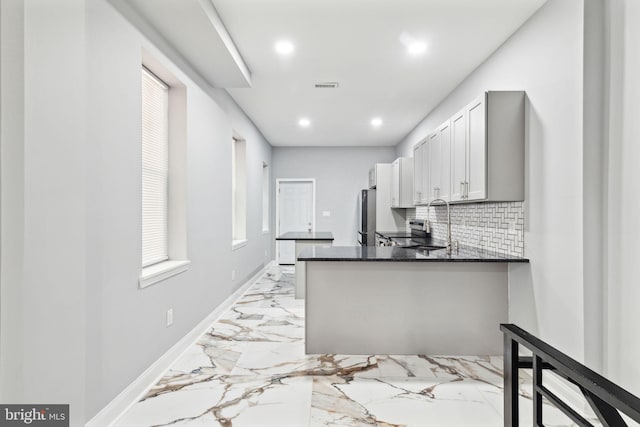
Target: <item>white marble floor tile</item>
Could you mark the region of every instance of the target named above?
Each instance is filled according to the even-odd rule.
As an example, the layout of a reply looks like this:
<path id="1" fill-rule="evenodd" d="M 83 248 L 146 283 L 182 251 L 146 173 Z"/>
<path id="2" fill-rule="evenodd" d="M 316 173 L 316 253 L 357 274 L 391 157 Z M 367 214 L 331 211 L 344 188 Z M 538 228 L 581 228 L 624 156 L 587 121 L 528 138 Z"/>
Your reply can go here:
<path id="1" fill-rule="evenodd" d="M 312 382 L 310 378 L 292 378 L 223 376 L 213 378 L 209 381 L 190 385 L 154 396 L 149 396 L 134 406 L 119 422 L 117 426 L 208 425 L 213 426 L 249 426 L 308 425 Z"/>
<path id="2" fill-rule="evenodd" d="M 317 426 L 324 425 L 328 426 L 339 425 L 351 426 L 366 425 L 399 426 L 499 426 L 501 422 L 501 415 L 487 404 L 473 381 L 436 382 L 432 380 L 413 378 L 387 380 L 358 378 L 349 381 L 336 377 L 314 378 L 314 392 L 312 400 L 312 425 Z"/>
<path id="3" fill-rule="evenodd" d="M 502 426 L 502 357 L 460 357 L 409 355 L 305 355 L 304 350 L 304 300 L 294 299 L 294 271 L 292 267 L 275 266 L 253 284 L 208 330 L 205 334 L 176 361 L 156 385 L 117 422 L 117 427 L 180 426 L 268 427 L 273 426 L 396 426 L 477 427 Z M 521 370 L 521 425 L 531 425 L 530 376 Z M 547 425 L 555 427 L 572 425 L 558 411 L 545 405 Z"/>

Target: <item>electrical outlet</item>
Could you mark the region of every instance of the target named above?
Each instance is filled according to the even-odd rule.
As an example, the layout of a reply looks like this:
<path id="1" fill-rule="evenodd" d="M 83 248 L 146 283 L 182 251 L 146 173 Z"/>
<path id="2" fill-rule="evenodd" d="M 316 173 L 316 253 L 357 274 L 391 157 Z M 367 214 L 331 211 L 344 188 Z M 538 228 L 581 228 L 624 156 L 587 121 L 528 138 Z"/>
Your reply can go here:
<path id="1" fill-rule="evenodd" d="M 264 254 L 265 257 L 269 256 L 268 255 L 268 251 L 269 250 L 265 249 Z"/>
<path id="2" fill-rule="evenodd" d="M 173 309 L 171 308 L 167 310 L 166 316 L 166 320 L 167 326 L 171 326 L 173 323 Z"/>
<path id="3" fill-rule="evenodd" d="M 232 269 L 231 276 L 232 281 L 234 281 L 236 276 L 236 272 L 237 271 L 233 270 Z"/>
<path id="4" fill-rule="evenodd" d="M 516 234 L 516 225 L 515 221 L 510 221 L 508 225 L 508 233 L 511 234 Z"/>
<path id="5" fill-rule="evenodd" d="M 329 217 L 331 216 L 331 212 L 329 211 L 322 211 L 322 216 L 325 217 Z"/>

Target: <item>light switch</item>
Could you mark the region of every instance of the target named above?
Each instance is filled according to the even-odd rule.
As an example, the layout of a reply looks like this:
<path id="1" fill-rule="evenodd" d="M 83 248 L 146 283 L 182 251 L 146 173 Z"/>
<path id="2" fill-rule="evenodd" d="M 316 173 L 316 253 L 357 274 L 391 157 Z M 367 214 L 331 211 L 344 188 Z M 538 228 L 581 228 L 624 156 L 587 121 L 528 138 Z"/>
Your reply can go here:
<path id="1" fill-rule="evenodd" d="M 329 217 L 331 216 L 331 212 L 329 211 L 322 211 L 322 216 L 325 217 Z"/>

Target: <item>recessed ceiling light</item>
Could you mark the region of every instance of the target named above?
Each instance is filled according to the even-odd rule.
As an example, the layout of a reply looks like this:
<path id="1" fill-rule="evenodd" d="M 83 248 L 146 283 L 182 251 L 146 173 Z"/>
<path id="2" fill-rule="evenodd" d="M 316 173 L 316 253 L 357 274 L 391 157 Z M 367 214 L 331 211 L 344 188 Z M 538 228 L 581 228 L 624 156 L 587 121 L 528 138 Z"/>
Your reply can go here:
<path id="1" fill-rule="evenodd" d="M 408 52 L 412 55 L 419 55 L 425 52 L 426 50 L 426 44 L 423 42 L 422 42 L 417 41 L 413 42 L 407 46 Z"/>
<path id="2" fill-rule="evenodd" d="M 311 122 L 310 121 L 308 118 L 301 118 L 298 122 L 298 124 L 302 127 L 309 127 Z"/>
<path id="3" fill-rule="evenodd" d="M 375 127 L 378 127 L 382 125 L 382 119 L 378 117 L 371 119 L 371 125 Z"/>
<path id="4" fill-rule="evenodd" d="M 293 52 L 294 48 L 293 44 L 291 42 L 284 40 L 283 40 L 276 43 L 275 48 L 278 53 L 285 55 L 290 54 Z"/>

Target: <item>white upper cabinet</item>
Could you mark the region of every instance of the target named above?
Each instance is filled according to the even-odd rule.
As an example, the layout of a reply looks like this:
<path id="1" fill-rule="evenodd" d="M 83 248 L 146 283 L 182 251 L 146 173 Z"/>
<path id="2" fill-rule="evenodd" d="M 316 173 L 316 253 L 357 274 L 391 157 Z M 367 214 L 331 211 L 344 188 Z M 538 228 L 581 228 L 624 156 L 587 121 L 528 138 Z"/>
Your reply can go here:
<path id="1" fill-rule="evenodd" d="M 440 134 L 441 150 L 441 168 L 442 166 L 441 175 L 441 184 L 439 188 L 439 197 L 447 201 L 451 201 L 451 125 L 449 120 L 448 120 L 437 129 Z"/>
<path id="2" fill-rule="evenodd" d="M 464 109 L 451 117 L 451 201 L 458 201 L 464 199 L 465 190 L 464 187 L 466 180 L 467 159 L 466 138 L 467 127 L 466 122 L 467 115 Z"/>
<path id="3" fill-rule="evenodd" d="M 452 118 L 451 137 L 452 144 L 451 159 L 452 170 L 451 175 L 452 201 L 524 201 L 524 113 L 525 95 L 523 91 L 491 91 L 484 94 L 469 104 Z"/>
<path id="4" fill-rule="evenodd" d="M 465 194 L 466 200 L 482 200 L 486 199 L 486 167 L 487 163 L 486 142 L 486 131 L 485 94 L 472 102 L 467 109 L 467 127 L 468 131 L 467 136 L 467 178 L 465 184 Z"/>
<path id="5" fill-rule="evenodd" d="M 482 201 L 524 201 L 524 111 L 525 95 L 523 91 L 490 91 L 474 100 L 453 116 L 427 138 L 429 155 L 426 159 L 424 148 L 421 154 L 421 163 L 423 169 L 420 173 L 429 175 L 429 182 L 422 181 L 422 193 L 428 193 L 426 200 L 422 198 L 417 204 L 428 202 L 438 198 L 453 202 Z"/>
<path id="6" fill-rule="evenodd" d="M 422 182 L 422 172 L 423 144 L 418 142 L 413 148 L 414 175 L 413 201 L 414 205 L 420 204 L 421 196 L 423 191 Z"/>
<path id="7" fill-rule="evenodd" d="M 484 94 L 465 107 L 453 117 L 454 126 L 453 137 L 453 169 L 452 176 L 454 189 L 452 201 L 482 200 L 486 199 L 486 140 L 485 123 L 486 115 L 485 111 L 486 101 Z"/>
<path id="8" fill-rule="evenodd" d="M 403 157 L 395 160 L 391 165 L 391 207 L 398 208 L 404 208 L 413 207 L 413 195 L 414 191 L 413 186 L 414 182 L 413 171 L 413 158 Z"/>
<path id="9" fill-rule="evenodd" d="M 429 161 L 426 162 L 427 168 L 427 172 L 429 175 L 429 190 L 427 202 L 430 202 L 434 199 L 439 197 L 441 182 L 441 146 L 440 135 L 437 131 L 428 136 L 429 154 Z"/>
<path id="10" fill-rule="evenodd" d="M 429 176 L 430 190 L 429 197 L 427 203 L 437 199 L 450 200 L 451 188 L 450 181 L 451 183 L 451 132 L 450 121 L 448 120 L 437 128 L 435 132 L 429 136 L 429 147 L 430 157 L 427 163 Z"/>
<path id="11" fill-rule="evenodd" d="M 430 156 L 429 149 L 429 140 L 428 138 L 413 146 L 413 163 L 414 167 L 413 172 L 413 181 L 414 183 L 413 198 L 414 205 L 427 203 L 430 192 L 430 179 L 428 165 Z"/>

